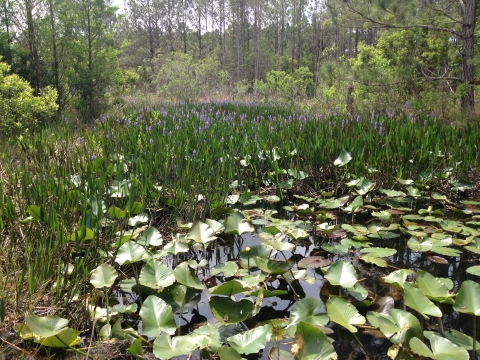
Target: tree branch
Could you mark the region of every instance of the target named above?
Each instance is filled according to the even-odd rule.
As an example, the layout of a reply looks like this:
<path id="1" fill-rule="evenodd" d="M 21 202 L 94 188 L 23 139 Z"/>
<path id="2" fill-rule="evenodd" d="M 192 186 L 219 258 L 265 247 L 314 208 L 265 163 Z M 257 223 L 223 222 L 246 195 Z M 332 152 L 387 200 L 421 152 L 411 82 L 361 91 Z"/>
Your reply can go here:
<path id="1" fill-rule="evenodd" d="M 381 26 L 385 28 L 405 29 L 409 29 L 420 28 L 431 30 L 443 31 L 462 38 L 462 34 L 458 32 L 448 28 L 441 27 L 430 25 L 409 25 L 411 26 L 404 25 L 404 26 L 389 24 L 372 18 L 366 15 L 360 11 L 354 8 L 350 5 L 348 1 L 345 1 L 348 11 L 358 15 L 370 22 Z"/>

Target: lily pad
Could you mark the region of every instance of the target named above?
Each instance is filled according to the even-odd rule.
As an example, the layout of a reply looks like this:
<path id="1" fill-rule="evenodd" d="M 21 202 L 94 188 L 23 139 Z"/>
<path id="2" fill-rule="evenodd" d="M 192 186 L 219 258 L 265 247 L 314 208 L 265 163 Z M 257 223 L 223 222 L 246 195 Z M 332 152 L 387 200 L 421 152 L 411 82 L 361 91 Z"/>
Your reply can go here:
<path id="1" fill-rule="evenodd" d="M 346 328 L 353 333 L 357 332 L 358 330 L 354 325 L 361 325 L 365 324 L 366 320 L 357 310 L 353 305 L 342 298 L 337 296 L 330 296 L 328 300 L 326 305 L 327 309 L 327 313 L 330 318 L 330 320 Z"/>
<path id="2" fill-rule="evenodd" d="M 166 303 L 163 299 L 153 295 L 149 295 L 143 303 L 139 313 L 142 320 L 142 330 L 143 334 L 154 337 L 159 335 L 163 331 L 169 334 L 174 334 L 176 329 L 176 325 L 173 313 L 172 307 Z"/>
<path id="3" fill-rule="evenodd" d="M 309 360 L 336 360 L 338 357 L 333 346 L 326 335 L 319 328 L 302 321 L 297 325 L 297 329 L 291 351 L 295 356 L 296 359 Z"/>
<path id="4" fill-rule="evenodd" d="M 259 326 L 251 330 L 246 331 L 242 333 L 232 336 L 227 339 L 231 347 L 241 354 L 248 354 L 257 353 L 262 349 L 264 349 L 266 344 L 270 339 L 272 335 L 272 324 L 266 324 L 268 325 Z"/>
<path id="5" fill-rule="evenodd" d="M 327 272 L 324 277 L 333 285 L 340 286 L 347 288 L 350 288 L 354 286 L 358 280 L 357 272 L 351 263 L 347 261 L 336 261 L 333 265 L 328 268 Z"/>

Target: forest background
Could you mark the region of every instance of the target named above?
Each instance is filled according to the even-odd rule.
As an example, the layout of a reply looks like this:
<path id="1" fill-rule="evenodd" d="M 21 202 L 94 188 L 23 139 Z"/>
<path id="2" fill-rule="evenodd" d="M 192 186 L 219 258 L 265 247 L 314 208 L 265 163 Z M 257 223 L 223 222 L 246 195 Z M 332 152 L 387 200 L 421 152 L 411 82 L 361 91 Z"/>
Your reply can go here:
<path id="1" fill-rule="evenodd" d="M 183 102 L 206 100 L 250 100 L 293 104 L 318 112 L 348 113 L 352 116 L 374 112 L 431 112 L 448 121 L 475 116 L 475 89 L 478 85 L 476 68 L 480 60 L 478 50 L 477 1 L 425 0 L 401 1 L 369 0 L 126 0 L 117 7 L 107 0 L 0 0 L 0 66 L 0 107 L 6 115 L 0 125 L 3 134 L 16 134 L 43 124 L 62 114 L 87 122 L 125 103 L 154 101 Z"/>

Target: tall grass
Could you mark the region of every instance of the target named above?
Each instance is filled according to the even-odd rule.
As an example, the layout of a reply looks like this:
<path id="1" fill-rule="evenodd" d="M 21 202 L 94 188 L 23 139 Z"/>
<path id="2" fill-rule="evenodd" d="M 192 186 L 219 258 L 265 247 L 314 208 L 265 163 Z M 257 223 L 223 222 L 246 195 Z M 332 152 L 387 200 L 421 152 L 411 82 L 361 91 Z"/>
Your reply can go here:
<path id="1" fill-rule="evenodd" d="M 207 216 L 212 209 L 224 205 L 226 196 L 233 191 L 257 191 L 267 187 L 273 188 L 291 177 L 286 170 L 303 171 L 310 175 L 303 183 L 304 188 L 314 191 L 337 189 L 351 175 L 367 177 L 381 187 L 392 187 L 398 177 L 419 179 L 430 186 L 442 187 L 450 179 L 468 178 L 478 168 L 480 135 L 479 124 L 469 124 L 461 128 L 445 124 L 426 114 L 373 114 L 368 118 L 350 118 L 344 115 L 311 116 L 307 112 L 279 106 L 229 103 L 204 103 L 144 107 L 128 106 L 123 108 L 120 116 L 101 116 L 92 127 L 80 130 L 66 119 L 64 123 L 24 141 L 23 150 L 9 150 L 14 159 L 4 156 L 2 162 L 2 185 L 0 189 L 0 252 L 2 282 L 0 294 L 14 293 L 6 309 L 13 312 L 24 311 L 48 297 L 66 312 L 73 311 L 69 305 L 78 293 L 84 293 L 88 274 L 101 260 L 101 253 L 114 250 L 110 245 L 115 233 L 126 229 L 126 218 L 115 213 L 114 207 L 131 214 L 139 207 L 153 216 L 155 225 L 178 218 L 192 220 Z M 343 149 L 348 150 L 354 159 L 344 167 L 335 167 L 333 162 Z M 69 282 L 64 275 L 68 264 L 75 264 L 75 271 Z M 85 240 L 88 228 L 94 231 L 93 238 Z M 239 182 L 237 189 L 230 186 L 235 179 Z M 105 218 L 115 219 L 109 224 Z"/>

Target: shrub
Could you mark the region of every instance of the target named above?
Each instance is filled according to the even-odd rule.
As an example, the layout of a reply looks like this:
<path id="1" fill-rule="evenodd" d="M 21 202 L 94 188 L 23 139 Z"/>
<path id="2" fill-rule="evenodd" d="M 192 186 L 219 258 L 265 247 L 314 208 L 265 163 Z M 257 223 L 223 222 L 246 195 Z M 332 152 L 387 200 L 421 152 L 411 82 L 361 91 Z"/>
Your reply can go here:
<path id="1" fill-rule="evenodd" d="M 39 96 L 35 96 L 33 90 L 27 81 L 15 74 L 9 74 L 10 70 L 10 66 L 3 62 L 0 62 L 0 115 L 0 133 L 7 137 L 16 136 L 28 130 L 33 130 L 39 127 L 49 118 L 53 116 L 58 108 L 56 103 L 57 95 L 56 90 L 46 87 Z"/>

